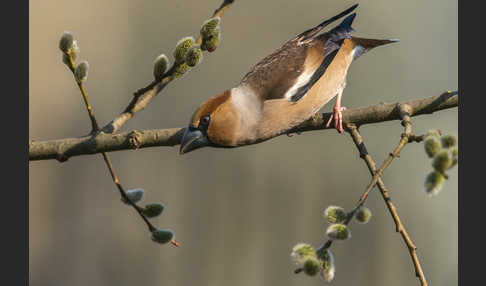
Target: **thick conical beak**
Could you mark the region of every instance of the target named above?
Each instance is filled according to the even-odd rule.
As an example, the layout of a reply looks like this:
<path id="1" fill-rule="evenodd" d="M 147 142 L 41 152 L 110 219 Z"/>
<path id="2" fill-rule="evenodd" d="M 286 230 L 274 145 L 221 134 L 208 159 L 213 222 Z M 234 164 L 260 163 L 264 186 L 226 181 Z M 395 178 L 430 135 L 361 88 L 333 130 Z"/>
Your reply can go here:
<path id="1" fill-rule="evenodd" d="M 383 40 L 375 39 L 369 39 L 354 37 L 352 37 L 352 40 L 355 44 L 354 56 L 354 60 L 355 60 L 362 55 L 367 52 L 376 47 L 388 44 L 393 43 L 399 42 L 399 39 L 387 39 Z"/>
<path id="2" fill-rule="evenodd" d="M 186 129 L 181 142 L 180 147 L 180 153 L 181 155 L 189 152 L 196 149 L 207 146 L 209 145 L 209 141 L 206 135 L 198 129 L 191 127 L 186 128 Z"/>

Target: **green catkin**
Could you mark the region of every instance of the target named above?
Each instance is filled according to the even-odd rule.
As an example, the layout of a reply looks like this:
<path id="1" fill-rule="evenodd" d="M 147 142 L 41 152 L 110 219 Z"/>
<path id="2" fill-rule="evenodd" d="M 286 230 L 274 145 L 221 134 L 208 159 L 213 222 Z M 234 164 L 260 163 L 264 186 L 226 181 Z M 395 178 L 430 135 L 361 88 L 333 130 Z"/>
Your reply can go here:
<path id="1" fill-rule="evenodd" d="M 349 229 L 346 225 L 342 224 L 333 224 L 328 227 L 328 228 L 326 232 L 327 236 L 332 240 L 346 240 L 350 238 L 351 237 L 351 233 Z"/>
<path id="2" fill-rule="evenodd" d="M 132 190 L 127 190 L 126 193 L 127 198 L 134 203 L 135 203 L 141 200 L 144 194 L 144 190 L 142 189 L 130 189 Z M 129 202 L 125 200 L 126 199 L 122 197 L 121 199 L 124 203 L 129 204 Z"/>
<path id="3" fill-rule="evenodd" d="M 203 38 L 202 40 L 201 49 L 206 51 L 211 52 L 215 51 L 219 44 L 221 34 L 219 29 L 215 29 L 215 30 L 211 35 L 206 38 Z"/>
<path id="4" fill-rule="evenodd" d="M 442 145 L 444 148 L 448 148 L 455 147 L 457 143 L 457 138 L 455 136 L 451 135 L 445 135 L 440 138 Z"/>
<path id="5" fill-rule="evenodd" d="M 62 52 L 67 53 L 68 53 L 71 48 L 73 47 L 74 39 L 74 38 L 71 32 L 67 31 L 65 31 L 62 35 L 59 43 L 59 47 Z"/>
<path id="6" fill-rule="evenodd" d="M 175 68 L 173 75 L 175 78 L 179 78 L 183 76 L 188 70 L 189 72 L 190 68 L 186 63 L 184 63 L 177 65 Z"/>
<path id="7" fill-rule="evenodd" d="M 332 253 L 329 249 L 324 249 L 326 250 L 319 251 L 318 256 L 321 261 L 322 267 L 321 265 L 321 269 L 322 269 L 320 274 L 322 279 L 328 282 L 332 281 L 334 279 L 335 273 L 334 257 Z"/>
<path id="8" fill-rule="evenodd" d="M 321 269 L 321 264 L 319 260 L 315 257 L 307 257 L 304 262 L 303 264 L 303 268 L 304 272 L 305 273 L 310 276 L 315 276 Z"/>
<path id="9" fill-rule="evenodd" d="M 74 71 L 75 78 L 78 83 L 81 83 L 86 81 L 88 76 L 89 65 L 87 61 L 83 61 L 77 65 Z"/>
<path id="10" fill-rule="evenodd" d="M 433 135 L 429 135 L 428 137 L 427 135 L 424 141 L 424 147 L 425 151 L 429 158 L 431 158 L 435 155 L 441 150 L 442 146 L 440 139 L 439 140 L 438 136 Z"/>
<path id="11" fill-rule="evenodd" d="M 427 175 L 424 183 L 425 191 L 429 196 L 437 195 L 440 191 L 442 187 L 443 183 L 445 179 L 443 175 L 440 173 L 434 170 Z"/>
<path id="12" fill-rule="evenodd" d="M 147 204 L 142 211 L 145 216 L 151 218 L 159 216 L 163 211 L 164 207 L 162 204 L 158 203 L 149 203 L 151 204 Z"/>
<path id="13" fill-rule="evenodd" d="M 169 61 L 166 55 L 165 54 L 161 54 L 155 59 L 154 64 L 153 74 L 155 79 L 157 80 L 161 80 L 165 73 L 169 64 Z"/>
<path id="14" fill-rule="evenodd" d="M 221 19 L 220 17 L 215 17 L 205 21 L 202 26 L 200 32 L 202 38 L 208 38 L 213 34 L 215 30 L 219 28 L 219 26 Z"/>
<path id="15" fill-rule="evenodd" d="M 363 206 L 361 206 L 357 211 L 355 215 L 356 220 L 360 223 L 364 224 L 368 223 L 372 216 L 372 215 L 371 211 L 367 208 Z"/>
<path id="16" fill-rule="evenodd" d="M 198 47 L 191 47 L 187 52 L 185 58 L 185 62 L 188 66 L 193 67 L 200 63 L 203 57 L 203 55 L 202 50 Z"/>
<path id="17" fill-rule="evenodd" d="M 170 242 L 174 236 L 174 233 L 169 229 L 157 229 L 151 232 L 151 239 L 155 242 L 163 244 Z"/>
<path id="18" fill-rule="evenodd" d="M 440 173 L 444 173 L 452 164 L 452 154 L 446 149 L 441 149 L 434 157 L 432 163 L 433 168 Z"/>
<path id="19" fill-rule="evenodd" d="M 296 264 L 302 264 L 309 257 L 316 257 L 316 253 L 314 248 L 310 245 L 306 243 L 297 243 L 293 248 L 291 254 L 292 259 L 293 259 Z"/>
<path id="20" fill-rule="evenodd" d="M 325 210 L 323 215 L 326 220 L 331 223 L 338 223 L 342 222 L 346 219 L 347 215 L 346 211 L 342 207 L 336 206 L 330 206 Z"/>
<path id="21" fill-rule="evenodd" d="M 193 46 L 195 42 L 193 37 L 184 37 L 177 43 L 174 52 L 175 63 L 178 64 L 183 63 L 185 60 L 185 56 L 188 50 Z"/>

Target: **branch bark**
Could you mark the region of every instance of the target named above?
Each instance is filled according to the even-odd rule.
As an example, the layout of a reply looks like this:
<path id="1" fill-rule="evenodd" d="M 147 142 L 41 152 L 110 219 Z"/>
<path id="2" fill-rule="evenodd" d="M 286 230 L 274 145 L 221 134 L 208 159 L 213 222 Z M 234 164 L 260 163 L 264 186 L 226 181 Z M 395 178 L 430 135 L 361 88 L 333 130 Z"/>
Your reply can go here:
<path id="1" fill-rule="evenodd" d="M 422 286 L 426 286 L 428 285 L 419 260 L 417 254 L 417 248 L 411 238 L 400 219 L 397 209 L 392 201 L 388 190 L 379 176 L 376 168 L 376 164 L 369 154 L 367 152 L 363 152 L 363 149 L 366 150 L 363 140 L 356 126 L 348 125 L 347 128 L 356 146 L 360 152 L 360 156 L 366 163 L 371 175 L 377 178 L 376 183 L 391 215 L 396 225 L 396 231 L 400 233 L 406 245 L 412 260 L 414 267 L 416 276 L 419 280 Z M 403 120 L 405 129 L 405 134 L 411 135 L 411 128 L 410 119 L 405 115 Z M 403 147 L 406 143 L 400 142 L 397 148 L 401 146 Z M 363 199 L 363 195 L 360 200 L 361 202 Z M 406 137 L 402 137 L 402 139 Z"/>
<path id="2" fill-rule="evenodd" d="M 360 157 L 365 161 L 372 176 L 372 180 L 360 198 L 357 204 L 353 210 L 347 213 L 347 217 L 341 224 L 348 225 L 354 217 L 359 208 L 363 206 L 371 190 L 377 185 L 390 212 L 396 224 L 396 231 L 400 233 L 406 244 L 413 261 L 416 275 L 419 279 L 422 286 L 428 286 L 416 252 L 416 247 L 401 221 L 395 206 L 392 202 L 387 189 L 382 181 L 381 176 L 384 171 L 391 163 L 394 158 L 398 157 L 402 149 L 410 142 L 421 142 L 425 136 L 417 136 L 412 134 L 411 113 L 413 110 L 407 103 L 398 103 L 396 106 L 404 131 L 401 136 L 400 141 L 393 151 L 384 162 L 379 169 L 376 169 L 376 164 L 368 153 L 365 145 L 356 125 L 351 123 L 345 123 L 345 130 L 349 132 L 360 154 Z M 330 238 L 317 249 L 315 253 L 319 253 L 331 247 L 334 240 Z M 293 272 L 297 274 L 301 272 L 304 268 L 300 267 Z"/>
<path id="3" fill-rule="evenodd" d="M 39 160 L 56 159 L 60 161 L 64 161 L 71 157 L 76 156 L 106 152 L 135 149 L 159 146 L 175 146 L 179 144 L 185 128 L 172 128 L 170 129 L 159 129 L 127 132 L 115 134 L 101 132 L 95 135 L 76 138 L 68 138 L 56 140 L 44 141 L 31 141 L 29 145 L 29 161 Z M 353 124 L 358 127 L 363 125 L 393 120 L 400 120 L 399 104 L 405 104 L 410 107 L 409 116 L 415 116 L 428 114 L 445 109 L 453 108 L 458 106 L 458 92 L 446 92 L 440 95 L 417 100 L 413 100 L 403 103 L 385 104 L 381 103 L 373 106 L 363 107 L 343 111 L 343 124 Z M 318 113 L 299 126 L 289 131 L 288 133 L 298 133 L 310 131 L 330 129 L 334 126 L 324 127 L 332 113 Z"/>

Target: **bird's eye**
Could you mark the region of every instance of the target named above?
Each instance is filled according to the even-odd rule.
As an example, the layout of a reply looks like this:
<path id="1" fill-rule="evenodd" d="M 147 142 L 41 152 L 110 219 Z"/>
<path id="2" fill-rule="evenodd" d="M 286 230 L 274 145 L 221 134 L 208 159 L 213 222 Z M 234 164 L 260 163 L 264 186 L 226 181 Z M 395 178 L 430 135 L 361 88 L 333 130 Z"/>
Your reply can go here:
<path id="1" fill-rule="evenodd" d="M 203 127 L 207 127 L 210 121 L 210 117 L 211 116 L 207 115 L 200 118 L 200 120 L 199 125 Z"/>

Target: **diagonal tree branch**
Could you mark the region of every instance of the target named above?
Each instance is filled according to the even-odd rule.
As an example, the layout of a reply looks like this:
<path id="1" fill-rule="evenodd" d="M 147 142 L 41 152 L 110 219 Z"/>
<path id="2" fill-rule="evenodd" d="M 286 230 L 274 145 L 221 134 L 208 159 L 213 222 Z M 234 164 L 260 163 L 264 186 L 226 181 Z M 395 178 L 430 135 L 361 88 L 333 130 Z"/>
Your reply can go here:
<path id="1" fill-rule="evenodd" d="M 73 156 L 92 154 L 115 151 L 160 146 L 175 146 L 179 144 L 183 134 L 184 128 L 174 128 L 170 129 L 161 129 L 125 132 L 117 134 L 109 134 L 101 132 L 93 136 L 89 136 L 46 141 L 31 141 L 29 145 L 29 160 L 33 161 L 38 160 L 57 159 L 61 161 Z M 393 120 L 401 120 L 398 104 L 380 104 L 372 106 L 356 108 L 343 111 L 344 123 L 352 124 L 359 126 Z M 428 114 L 445 109 L 453 108 L 458 106 L 458 92 L 446 92 L 441 95 L 401 103 L 409 106 L 409 116 L 414 116 Z M 329 113 L 318 113 L 308 120 L 299 126 L 291 130 L 289 133 L 297 133 L 309 131 L 329 129 L 334 127 L 324 127 L 331 114 Z"/>
<path id="2" fill-rule="evenodd" d="M 119 191 L 121 196 L 123 200 L 133 207 L 146 224 L 150 232 L 157 230 L 142 211 L 144 210 L 140 207 L 128 197 L 126 192 L 121 183 L 116 173 L 109 157 L 106 152 L 102 152 L 102 155 L 105 162 L 109 171 L 113 181 Z M 72 73 L 79 88 L 83 98 L 87 112 L 92 124 L 92 134 L 99 132 L 99 127 L 96 120 L 93 109 L 89 102 L 83 81 L 87 79 L 81 80 L 77 77 L 75 69 L 75 63 L 71 53 L 64 52 L 64 55 L 67 60 L 66 64 Z M 172 239 L 171 243 L 176 246 L 179 246 L 179 244 L 176 240 Z M 58 158 L 60 161 L 65 159 L 63 158 Z"/>
<path id="3" fill-rule="evenodd" d="M 388 158 L 384 162 L 378 170 L 376 170 L 376 166 L 372 173 L 372 180 L 363 193 L 354 209 L 348 213 L 347 217 L 342 224 L 348 225 L 359 208 L 363 206 L 370 192 L 376 185 L 381 180 L 381 176 L 384 171 L 391 163 L 394 158 L 399 156 L 400 151 L 402 150 L 409 141 L 409 138 L 422 138 L 422 136 L 415 136 L 411 134 L 411 128 L 410 113 L 411 109 L 409 105 L 397 103 L 397 107 L 402 124 L 404 127 L 404 133 L 402 133 L 401 140 L 395 148 L 393 152 L 389 154 Z M 356 124 L 350 123 L 345 123 L 346 131 L 350 132 L 357 147 L 360 152 L 360 157 L 363 158 L 367 156 L 371 159 L 370 155 L 367 153 L 366 148 L 362 139 L 358 144 L 354 136 L 358 134 Z M 329 238 L 323 245 L 318 248 L 318 252 L 328 248 L 333 244 L 333 240 Z"/>
<path id="4" fill-rule="evenodd" d="M 342 222 L 345 226 L 349 224 L 359 208 L 363 206 L 371 190 L 377 185 L 380 190 L 384 200 L 396 224 L 396 231 L 400 233 L 406 244 L 412 259 L 415 268 L 415 272 L 420 281 L 422 286 L 428 286 L 416 252 L 416 247 L 402 223 L 395 207 L 381 178 L 382 173 L 389 165 L 395 157 L 399 157 L 400 152 L 409 142 L 419 142 L 423 140 L 424 136 L 416 136 L 411 133 L 412 129 L 411 119 L 412 109 L 408 104 L 402 104 L 398 103 L 397 108 L 401 121 L 401 123 L 404 127 L 404 133 L 402 133 L 400 141 L 393 151 L 377 171 L 376 165 L 367 151 L 365 145 L 356 125 L 351 123 L 346 123 L 345 125 L 360 153 L 360 157 L 366 162 L 372 176 L 372 180 L 360 198 L 354 209 L 348 213 L 346 219 Z M 318 253 L 332 246 L 333 239 L 329 239 L 319 247 L 316 251 Z M 301 272 L 304 268 L 299 268 L 294 271 L 296 274 Z"/>
<path id="5" fill-rule="evenodd" d="M 71 34 L 66 32 L 61 38 L 59 46 L 63 54 L 63 61 L 68 67 L 73 74 L 80 90 L 90 119 L 92 124 L 91 138 L 94 139 L 100 134 L 115 132 L 137 112 L 145 108 L 156 95 L 171 81 L 187 71 L 185 68 L 183 73 L 177 70 L 181 67 L 181 63 L 174 62 L 170 70 L 162 75 L 164 77 L 154 81 L 146 87 L 141 89 L 135 93 L 132 100 L 121 114 L 101 130 L 95 117 L 93 109 L 89 102 L 83 83 L 87 78 L 88 63 L 84 62 L 75 67 L 75 56 L 79 50 Z M 114 183 L 119 191 L 123 201 L 134 208 L 146 224 L 149 230 L 152 234 L 152 240 L 163 243 L 167 242 L 165 236 L 162 240 L 159 234 L 164 230 L 157 230 L 148 219 L 149 216 L 144 213 L 145 209 L 140 207 L 133 201 L 129 197 L 116 174 L 110 159 L 106 151 L 100 151 L 106 164 Z M 213 16 L 221 16 L 224 12 L 234 0 L 224 0 L 218 9 L 213 13 Z M 55 158 L 62 162 L 66 160 L 70 157 L 65 153 L 58 153 Z M 201 45 L 202 41 L 201 35 L 196 41 L 196 45 Z M 173 239 L 169 238 L 173 245 L 177 246 L 180 244 Z M 129 142 L 136 143 L 135 138 Z M 154 239 L 155 232 L 159 236 Z M 154 73 L 155 78 L 159 78 L 157 74 Z M 213 47 L 210 51 L 214 51 Z M 189 65 L 194 66 L 195 64 Z"/>
<path id="6" fill-rule="evenodd" d="M 155 80 L 153 81 L 145 87 L 138 90 L 134 93 L 134 96 L 122 113 L 115 118 L 101 129 L 105 133 L 115 133 L 138 112 L 144 109 L 170 82 L 176 78 L 174 74 L 176 66 L 174 64 L 170 70 L 166 73 L 164 77 L 159 80 Z M 212 17 L 221 17 L 234 1 L 235 0 L 224 0 L 220 7 L 215 10 Z M 196 41 L 196 45 L 200 45 L 202 40 L 200 35 Z"/>
<path id="7" fill-rule="evenodd" d="M 396 227 L 396 231 L 400 233 L 408 249 L 412 259 L 414 266 L 416 275 L 419 279 L 422 286 L 426 286 L 428 285 L 417 255 L 416 250 L 417 248 L 402 223 L 397 210 L 393 203 L 389 194 L 388 190 L 379 176 L 377 180 L 377 185 L 391 215 L 395 223 Z M 375 162 L 367 152 L 362 138 L 356 126 L 349 124 L 347 128 L 356 146 L 360 152 L 360 156 L 366 163 L 371 174 L 371 175 L 376 176 L 377 172 Z"/>

